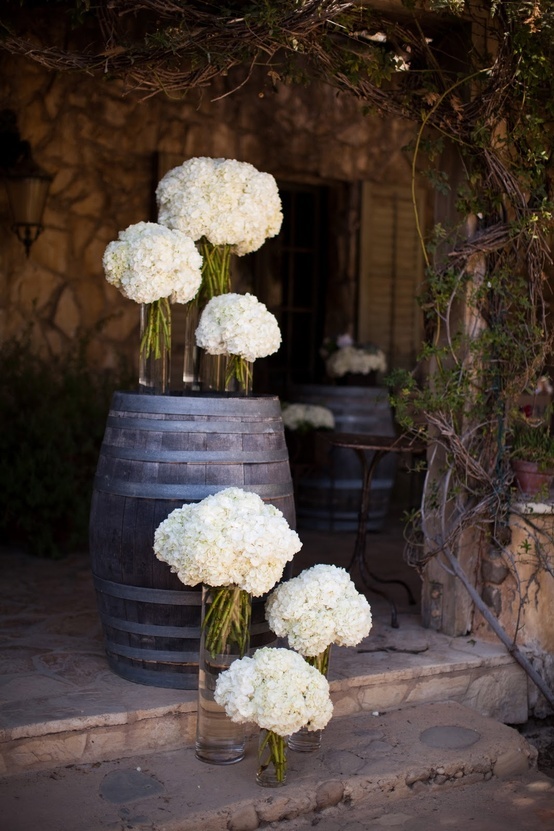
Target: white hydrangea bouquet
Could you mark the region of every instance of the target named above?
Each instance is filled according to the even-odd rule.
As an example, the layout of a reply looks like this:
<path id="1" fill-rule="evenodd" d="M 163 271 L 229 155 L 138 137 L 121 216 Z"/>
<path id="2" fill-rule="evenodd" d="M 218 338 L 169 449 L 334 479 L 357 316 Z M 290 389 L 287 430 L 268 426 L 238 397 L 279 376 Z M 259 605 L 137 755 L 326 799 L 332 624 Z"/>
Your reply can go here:
<path id="1" fill-rule="evenodd" d="M 265 240 L 278 234 L 283 220 L 280 197 L 274 177 L 258 170 L 250 164 L 231 159 L 202 157 L 195 157 L 172 169 L 162 178 L 157 187 L 158 221 L 170 228 L 178 229 L 198 242 L 204 258 L 202 295 L 204 300 L 231 290 L 229 266 L 231 253 L 241 256 L 259 249 Z"/>
<path id="2" fill-rule="evenodd" d="M 327 677 L 329 667 L 330 650 L 332 645 L 355 646 L 370 633 L 372 618 L 370 606 L 365 596 L 359 593 L 346 570 L 333 565 L 318 564 L 302 572 L 296 577 L 276 587 L 266 602 L 266 617 L 272 631 L 280 637 L 287 637 L 289 646 L 304 657 L 305 661 Z M 303 752 L 317 751 L 321 744 L 321 733 L 312 733 L 302 730 L 289 741 L 290 748 Z"/>
<path id="3" fill-rule="evenodd" d="M 351 578 L 346 570 L 333 565 L 317 564 L 275 588 L 270 595 L 266 603 L 267 620 L 273 632 L 280 637 L 287 637 L 289 646 L 321 669 L 319 663 L 331 645 L 354 646 L 369 634 L 372 624 L 371 608 L 365 596 L 358 592 Z"/>
<path id="4" fill-rule="evenodd" d="M 334 338 L 326 338 L 319 352 L 325 361 L 326 371 L 329 377 L 335 379 L 342 378 L 347 375 L 360 375 L 365 376 L 375 372 L 385 373 L 387 369 L 387 362 L 385 354 L 382 349 L 372 343 L 356 344 L 348 333 Z"/>
<path id="5" fill-rule="evenodd" d="M 215 701 L 222 706 L 231 720 L 240 723 L 255 722 L 262 730 L 260 746 L 260 761 L 257 779 L 260 784 L 266 784 L 263 779 L 275 777 L 277 784 L 284 784 L 286 777 L 286 737 L 302 728 L 314 731 L 323 729 L 331 718 L 333 709 L 327 679 L 293 650 L 266 647 L 256 651 L 253 657 L 244 657 L 219 676 L 216 684 Z"/>
<path id="6" fill-rule="evenodd" d="M 256 359 L 272 354 L 279 348 L 281 341 L 281 333 L 276 319 L 256 297 L 248 293 L 244 294 L 229 293 L 213 297 L 208 303 L 202 313 L 196 333 L 196 343 L 211 355 L 225 355 L 231 357 L 227 367 L 226 384 L 235 377 L 242 389 L 248 388 L 252 374 L 251 363 Z"/>
<path id="7" fill-rule="evenodd" d="M 195 157 L 172 169 L 159 182 L 156 192 L 159 222 L 187 234 L 196 241 L 203 256 L 202 284 L 198 299 L 186 313 L 196 317 L 204 305 L 212 298 L 231 291 L 230 265 L 232 253 L 241 256 L 259 249 L 265 240 L 278 234 L 283 220 L 280 197 L 274 177 L 258 170 L 249 163 L 223 158 Z M 239 358 L 233 360 L 230 369 L 224 357 L 210 358 L 204 352 L 200 360 L 200 382 L 195 362 L 189 359 L 195 345 L 185 343 L 185 363 L 194 364 L 192 387 L 197 381 L 204 390 L 222 391 L 228 388 L 229 378 L 237 378 L 243 392 L 247 392 L 251 377 L 245 374 L 245 363 Z"/>
<path id="8" fill-rule="evenodd" d="M 299 537 L 289 526 L 283 514 L 271 504 L 267 504 L 256 494 L 233 487 L 208 496 L 199 503 L 187 504 L 173 511 L 157 528 L 154 539 L 154 553 L 158 559 L 167 563 L 185 585 L 194 586 L 202 583 L 213 588 L 213 599 L 203 624 L 206 648 L 213 655 L 222 653 L 229 642 L 238 643 L 243 652 L 248 634 L 248 627 L 245 623 L 245 604 L 249 603 L 249 595 L 261 596 L 270 591 L 281 578 L 285 566 L 301 548 Z"/>
<path id="9" fill-rule="evenodd" d="M 284 403 L 282 409 L 282 417 L 285 428 L 302 433 L 317 429 L 328 430 L 333 430 L 335 426 L 335 421 L 334 416 L 331 410 L 321 405 L 316 405 L 304 403 L 294 403 L 290 404 Z"/>
<path id="10" fill-rule="evenodd" d="M 161 358 L 162 342 L 169 353 L 171 342 L 171 321 L 170 302 L 187 303 L 195 297 L 200 287 L 202 278 L 202 259 L 192 239 L 179 230 L 172 230 L 164 226 L 149 222 L 139 222 L 118 233 L 118 239 L 108 243 L 103 256 L 103 265 L 107 281 L 114 286 L 126 297 L 140 304 L 148 304 L 148 313 L 145 327 L 141 334 L 140 354 L 145 358 L 152 356 L 157 359 Z"/>

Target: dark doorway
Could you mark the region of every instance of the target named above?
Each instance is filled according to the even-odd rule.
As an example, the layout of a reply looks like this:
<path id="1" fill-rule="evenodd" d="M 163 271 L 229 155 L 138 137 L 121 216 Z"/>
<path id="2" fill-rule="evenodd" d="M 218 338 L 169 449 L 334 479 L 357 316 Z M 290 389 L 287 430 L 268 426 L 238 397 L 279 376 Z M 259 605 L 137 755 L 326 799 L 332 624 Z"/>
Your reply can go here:
<path id="1" fill-rule="evenodd" d="M 252 257 L 252 291 L 276 317 L 281 328 L 282 344 L 278 352 L 267 358 L 255 362 L 255 392 L 276 394 L 285 399 L 293 385 L 318 382 L 323 371 L 319 350 L 323 337 L 328 276 L 330 234 L 329 187 L 278 183 L 283 207 L 283 224 L 279 236 L 269 240 Z"/>

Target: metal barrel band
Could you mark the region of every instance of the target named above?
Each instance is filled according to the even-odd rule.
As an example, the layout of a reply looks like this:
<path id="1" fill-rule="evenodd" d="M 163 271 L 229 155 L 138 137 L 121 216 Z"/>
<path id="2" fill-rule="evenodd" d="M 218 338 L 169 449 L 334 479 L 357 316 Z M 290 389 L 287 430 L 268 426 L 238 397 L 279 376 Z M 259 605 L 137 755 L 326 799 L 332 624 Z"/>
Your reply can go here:
<path id="1" fill-rule="evenodd" d="M 216 485 L 173 485 L 160 483 L 134 482 L 119 480 L 100 474 L 95 475 L 94 486 L 98 491 L 123 496 L 138 498 L 171 500 L 185 502 L 201 501 L 207 496 L 220 492 L 223 487 Z M 242 484 L 236 486 L 245 491 L 256 493 L 263 499 L 275 499 L 287 497 L 289 493 L 285 485 L 274 484 L 248 485 Z"/>
<path id="2" fill-rule="evenodd" d="M 117 598 L 140 601 L 150 603 L 195 606 L 201 606 L 201 591 L 179 591 L 136 586 L 112 582 L 93 574 L 94 587 L 99 591 Z"/>
<path id="3" fill-rule="evenodd" d="M 225 451 L 205 450 L 180 451 L 172 450 L 148 450 L 139 448 L 104 445 L 103 454 L 108 457 L 138 461 L 169 463 L 199 463 L 203 464 L 230 463 L 236 463 L 238 451 L 240 453 L 241 463 L 249 463 L 286 462 L 288 458 L 288 453 L 286 448 L 275 449 L 263 451 L 239 451 L 235 449 Z"/>

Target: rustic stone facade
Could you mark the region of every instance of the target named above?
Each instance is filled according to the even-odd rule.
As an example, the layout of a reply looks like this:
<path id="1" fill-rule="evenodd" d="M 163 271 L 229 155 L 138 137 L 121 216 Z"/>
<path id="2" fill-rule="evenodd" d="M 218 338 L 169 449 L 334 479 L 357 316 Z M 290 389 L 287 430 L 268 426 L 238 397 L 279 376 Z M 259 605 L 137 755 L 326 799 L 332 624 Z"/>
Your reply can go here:
<path id="1" fill-rule="evenodd" d="M 320 184 L 363 181 L 407 183 L 411 174 L 408 156 L 402 149 L 412 136 L 413 126 L 404 122 L 364 116 L 356 100 L 316 83 L 303 87 L 274 86 L 267 74 L 260 72 L 239 90 L 229 94 L 242 78 L 223 78 L 217 86 L 178 101 L 161 95 L 144 100 L 126 92 L 120 82 L 96 80 L 85 75 L 49 73 L 31 61 L 4 56 L 2 60 L 2 107 L 15 111 L 21 136 L 30 142 L 35 158 L 54 178 L 44 217 L 45 230 L 33 247 L 29 260 L 10 228 L 8 203 L 3 188 L 0 197 L 0 342 L 16 337 L 33 321 L 33 337 L 40 349 L 58 352 L 80 333 L 102 324 L 90 344 L 90 357 L 98 367 L 115 366 L 121 354 L 136 362 L 138 335 L 138 311 L 135 304 L 122 298 L 104 279 L 101 261 L 106 244 L 128 225 L 143 220 L 155 220 L 154 188 L 159 177 L 158 159 L 174 158 L 176 163 L 194 155 L 221 156 L 247 161 L 283 180 Z"/>
<path id="2" fill-rule="evenodd" d="M 552 554 L 554 534 L 554 513 L 551 503 L 531 502 L 518 504 L 514 513 L 510 516 L 509 537 L 503 550 L 492 548 L 481 562 L 482 597 L 507 634 L 526 655 L 541 676 L 551 688 L 554 682 L 554 618 L 551 611 L 554 603 L 554 583 L 552 571 Z M 529 681 L 529 706 L 534 715 L 541 717 L 551 714 L 551 709 L 534 685 Z M 495 642 L 496 636 L 476 609 L 472 630 L 479 639 Z"/>

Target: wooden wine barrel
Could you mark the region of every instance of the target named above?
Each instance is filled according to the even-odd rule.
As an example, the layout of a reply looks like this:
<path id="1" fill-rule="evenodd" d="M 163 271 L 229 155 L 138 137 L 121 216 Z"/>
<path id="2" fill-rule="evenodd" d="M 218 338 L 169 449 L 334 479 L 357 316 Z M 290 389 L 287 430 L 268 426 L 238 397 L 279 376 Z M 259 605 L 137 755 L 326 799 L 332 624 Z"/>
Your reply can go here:
<path id="1" fill-rule="evenodd" d="M 113 397 L 95 477 L 90 519 L 90 551 L 93 576 L 109 665 L 122 678 L 147 685 L 188 690 L 197 687 L 201 602 L 201 587 L 186 588 L 163 562 L 158 561 L 153 552 L 154 531 L 170 512 L 186 503 L 196 502 L 231 485 L 257 494 L 281 510 L 291 527 L 295 527 L 294 497 L 279 401 L 276 397 L 233 397 L 209 395 L 161 396 L 116 392 Z M 275 641 L 265 621 L 263 599 L 253 599 L 251 645 L 256 648 Z"/>
<path id="2" fill-rule="evenodd" d="M 360 461 L 351 449 L 335 448 L 330 449 L 326 460 L 318 460 L 319 464 L 303 475 L 297 482 L 297 515 L 299 528 L 339 531 L 355 531 L 357 527 L 362 485 Z M 331 410 L 335 419 L 335 430 L 340 432 L 373 434 L 387 436 L 395 436 L 395 428 L 387 390 L 381 387 L 361 386 L 300 385 L 292 389 L 291 401 L 324 406 Z M 372 482 L 367 529 L 371 531 L 381 531 L 389 509 L 390 499 L 396 476 L 397 460 L 394 454 L 388 454 L 377 465 Z"/>

